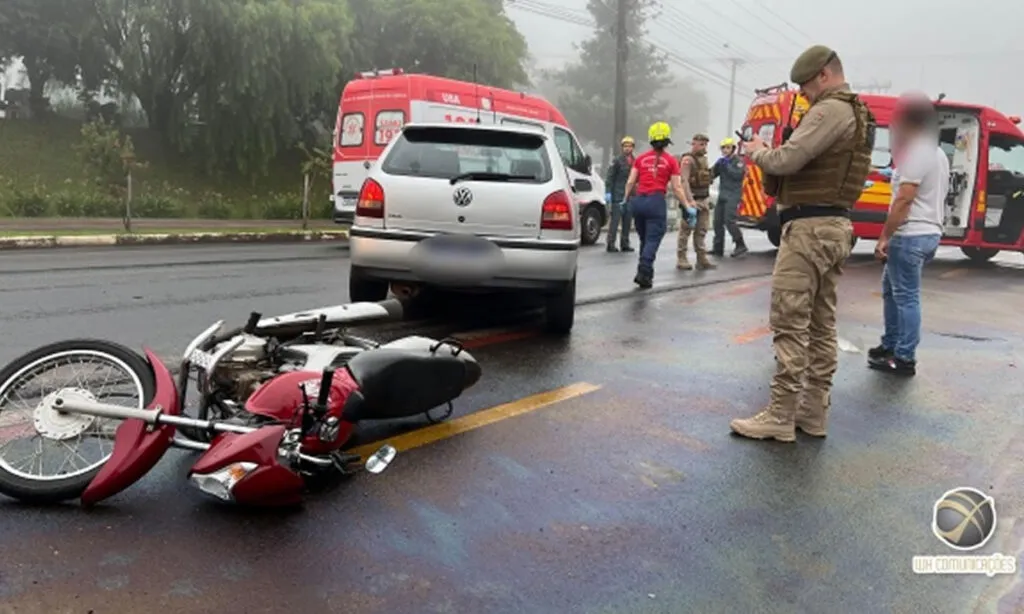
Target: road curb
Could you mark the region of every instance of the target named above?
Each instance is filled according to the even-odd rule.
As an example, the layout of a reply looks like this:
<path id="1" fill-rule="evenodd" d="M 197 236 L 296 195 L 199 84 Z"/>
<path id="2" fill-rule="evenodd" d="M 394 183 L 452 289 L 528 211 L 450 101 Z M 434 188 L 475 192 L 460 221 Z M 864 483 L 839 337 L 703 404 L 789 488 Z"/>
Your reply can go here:
<path id="1" fill-rule="evenodd" d="M 85 247 L 167 245 L 234 243 L 282 243 L 312 241 L 338 241 L 347 239 L 348 234 L 345 230 L 331 231 L 300 231 L 267 233 L 263 232 L 220 233 L 212 232 L 161 234 L 121 234 L 87 235 L 11 236 L 0 238 L 0 250 Z"/>

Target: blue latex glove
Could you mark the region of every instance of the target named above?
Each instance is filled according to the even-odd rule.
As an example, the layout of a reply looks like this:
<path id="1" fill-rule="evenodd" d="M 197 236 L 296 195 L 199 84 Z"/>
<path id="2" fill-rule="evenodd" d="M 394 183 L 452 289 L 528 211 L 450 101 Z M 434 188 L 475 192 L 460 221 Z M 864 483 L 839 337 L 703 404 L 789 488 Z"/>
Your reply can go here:
<path id="1" fill-rule="evenodd" d="M 605 194 L 605 202 L 611 204 L 612 202 L 612 195 L 610 192 Z"/>
<path id="2" fill-rule="evenodd" d="M 685 207 L 685 213 L 687 224 L 691 226 L 695 226 L 697 219 L 697 209 L 692 207 Z"/>

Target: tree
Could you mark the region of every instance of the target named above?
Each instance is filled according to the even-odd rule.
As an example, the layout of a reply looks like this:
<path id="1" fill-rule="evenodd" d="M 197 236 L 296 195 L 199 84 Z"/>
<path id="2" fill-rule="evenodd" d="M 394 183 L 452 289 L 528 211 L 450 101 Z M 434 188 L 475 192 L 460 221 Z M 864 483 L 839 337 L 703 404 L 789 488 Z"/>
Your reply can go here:
<path id="1" fill-rule="evenodd" d="M 513 87 L 529 84 L 524 65 L 528 52 L 525 39 L 505 13 L 497 0 L 376 0 L 370 3 L 363 0 L 351 0 L 357 26 L 353 52 L 363 69 L 399 67 L 407 70 L 466 80 L 473 79 L 475 64 L 478 82 L 496 87 Z"/>
<path id="2" fill-rule="evenodd" d="M 86 3 L 76 0 L 4 0 L 3 9 L 0 13 L 0 65 L 7 66 L 9 60 L 21 57 L 29 84 L 29 104 L 33 117 L 43 116 L 49 107 L 43 89 L 51 79 L 66 83 L 75 83 L 78 74 L 81 40 L 78 36 L 87 13 Z"/>
<path id="3" fill-rule="evenodd" d="M 558 73 L 558 78 L 570 90 L 558 98 L 559 105 L 580 137 L 602 148 L 606 156 L 614 146 L 614 97 L 616 58 L 616 39 L 614 35 L 616 20 L 616 6 L 613 0 L 589 0 L 588 8 L 597 24 L 595 36 L 577 46 L 581 58 Z M 688 109 L 702 109 L 706 115 L 707 101 L 695 91 L 679 83 L 670 69 L 666 56 L 645 40 L 646 32 L 644 25 L 653 15 L 655 0 L 636 0 L 627 18 L 628 46 L 627 73 L 627 132 L 642 142 L 648 126 L 655 121 L 668 121 L 678 133 L 678 117 L 670 113 L 670 109 L 678 111 L 680 102 Z M 685 100 L 663 98 L 662 93 L 682 89 L 689 94 Z"/>
<path id="4" fill-rule="evenodd" d="M 338 0 L 95 0 L 99 31 L 107 51 L 107 72 L 117 88 L 137 96 L 151 127 L 169 144 L 184 152 L 198 154 L 208 169 L 234 170 L 253 176 L 265 172 L 270 160 L 284 148 L 295 144 L 301 121 L 314 101 L 320 102 L 337 81 L 351 27 L 346 1 Z"/>

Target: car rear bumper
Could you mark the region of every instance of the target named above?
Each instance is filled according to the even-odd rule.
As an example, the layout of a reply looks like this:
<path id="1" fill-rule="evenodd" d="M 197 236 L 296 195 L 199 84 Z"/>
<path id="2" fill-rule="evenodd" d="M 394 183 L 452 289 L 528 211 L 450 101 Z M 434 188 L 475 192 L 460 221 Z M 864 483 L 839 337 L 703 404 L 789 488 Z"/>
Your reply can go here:
<path id="1" fill-rule="evenodd" d="M 359 270 L 359 274 L 365 277 L 395 282 L 421 283 L 463 290 L 546 290 L 557 291 L 576 274 L 579 247 L 576 241 L 539 241 L 526 238 L 487 238 L 501 249 L 502 260 L 497 270 L 488 279 L 465 285 L 420 278 L 412 265 L 412 251 L 418 242 L 435 235 L 431 233 L 381 230 L 355 226 L 350 230 L 349 243 L 351 265 Z"/>

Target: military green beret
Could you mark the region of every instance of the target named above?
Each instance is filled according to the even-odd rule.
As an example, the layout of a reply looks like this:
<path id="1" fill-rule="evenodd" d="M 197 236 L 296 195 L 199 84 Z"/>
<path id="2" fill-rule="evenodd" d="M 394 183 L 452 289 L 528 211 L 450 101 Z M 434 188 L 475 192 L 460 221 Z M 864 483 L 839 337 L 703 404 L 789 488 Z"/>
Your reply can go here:
<path id="1" fill-rule="evenodd" d="M 807 49 L 797 58 L 792 67 L 790 76 L 790 80 L 797 85 L 801 85 L 810 81 L 822 71 L 835 54 L 831 48 L 823 45 L 816 45 Z"/>

